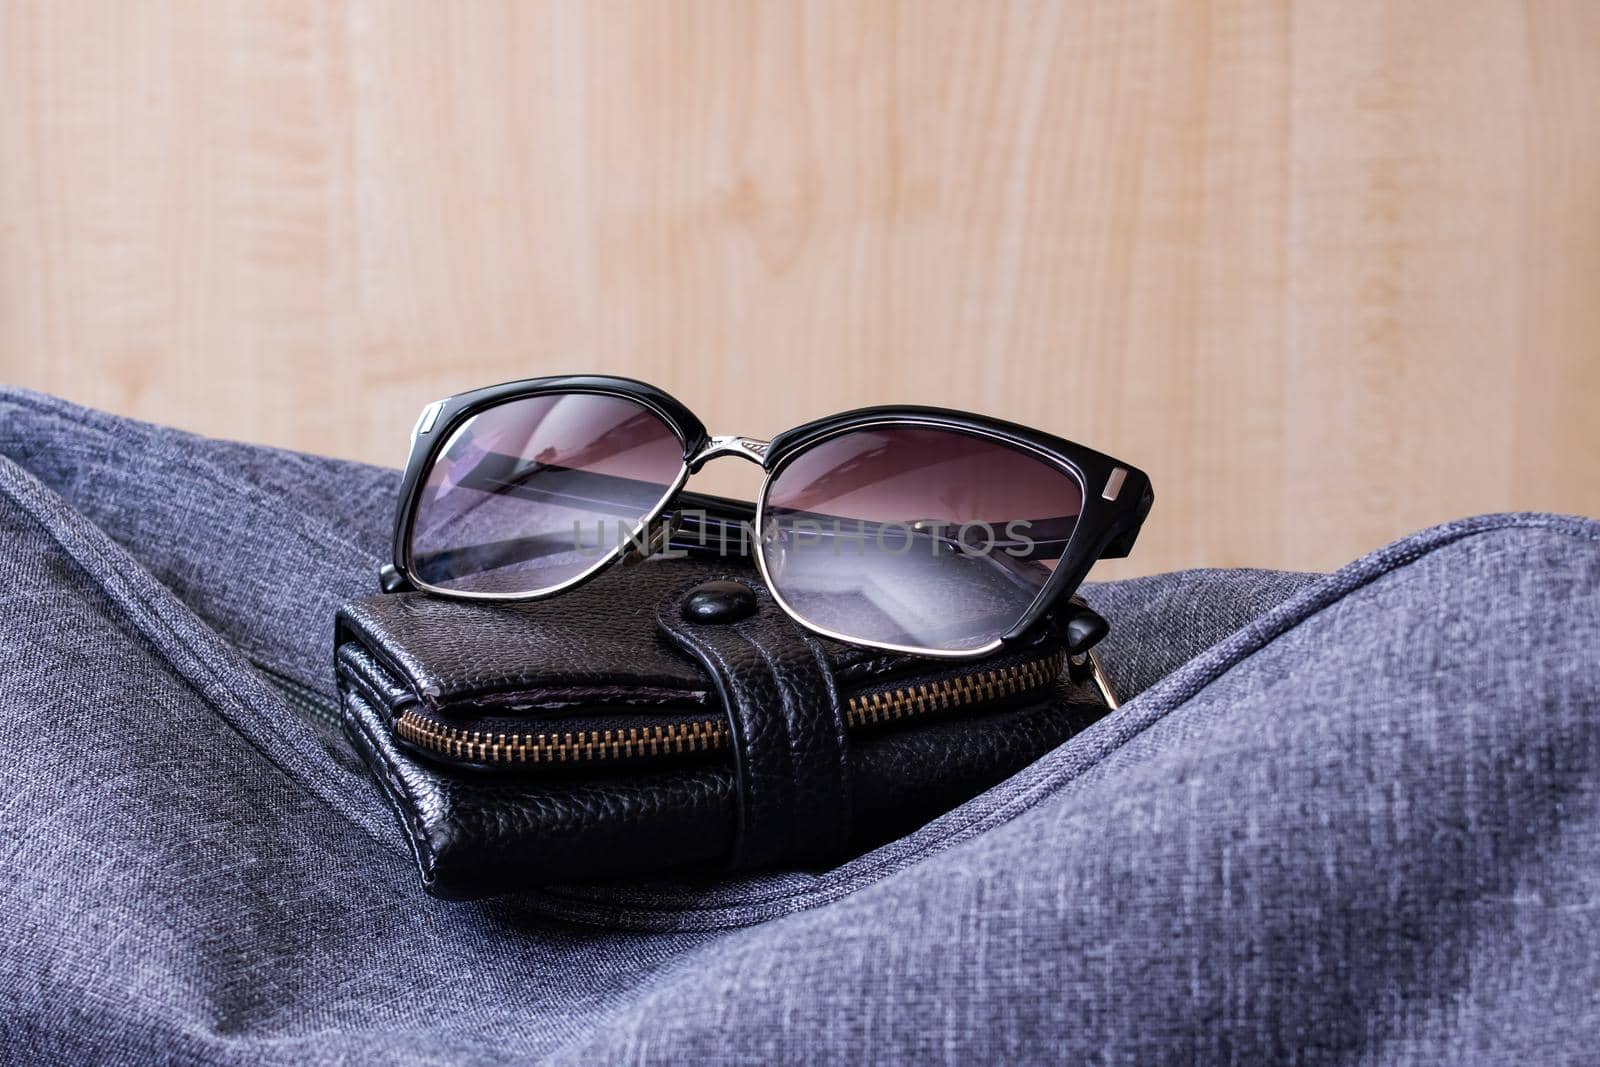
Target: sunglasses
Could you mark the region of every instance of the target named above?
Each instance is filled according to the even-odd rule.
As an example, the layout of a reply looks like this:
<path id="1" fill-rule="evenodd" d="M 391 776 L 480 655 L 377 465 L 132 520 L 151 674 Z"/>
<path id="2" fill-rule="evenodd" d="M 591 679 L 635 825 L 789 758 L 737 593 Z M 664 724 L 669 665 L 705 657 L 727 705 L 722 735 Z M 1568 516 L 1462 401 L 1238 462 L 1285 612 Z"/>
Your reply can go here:
<path id="1" fill-rule="evenodd" d="M 519 381 L 463 393 L 426 406 L 413 432 L 394 532 L 393 566 L 384 568 L 384 586 L 471 600 L 531 601 L 568 591 L 618 561 L 627 564 L 660 553 L 752 554 L 777 605 L 807 630 L 854 645 L 935 657 L 976 658 L 1019 640 L 1072 596 L 1095 560 L 1127 556 L 1154 499 L 1147 477 L 1134 467 L 1063 439 L 987 417 L 927 407 L 873 407 L 824 418 L 781 433 L 770 441 L 711 435 L 680 402 L 646 383 L 605 376 L 562 376 Z M 731 455 L 760 465 L 767 474 L 755 505 L 682 491 L 687 478 L 710 460 Z"/>

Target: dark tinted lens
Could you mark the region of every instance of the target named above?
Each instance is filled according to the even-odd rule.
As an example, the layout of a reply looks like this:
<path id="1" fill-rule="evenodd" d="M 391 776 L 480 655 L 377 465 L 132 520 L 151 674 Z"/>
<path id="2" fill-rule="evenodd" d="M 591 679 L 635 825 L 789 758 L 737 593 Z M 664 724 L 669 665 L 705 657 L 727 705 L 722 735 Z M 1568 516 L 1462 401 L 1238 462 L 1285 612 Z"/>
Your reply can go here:
<path id="1" fill-rule="evenodd" d="M 854 430 L 825 440 L 785 464 L 767 488 L 763 509 L 762 552 L 774 589 L 791 610 L 810 623 L 847 638 L 932 651 L 971 651 L 997 640 L 1026 614 L 1061 557 L 1081 512 L 1082 492 L 1075 477 L 1029 452 L 986 438 L 951 430 L 905 427 Z"/>
<path id="2" fill-rule="evenodd" d="M 632 400 L 593 394 L 558 394 L 517 399 L 476 414 L 454 431 L 431 465 L 416 506 L 409 547 L 410 570 L 417 582 L 440 588 L 481 593 L 526 594 L 553 589 L 599 565 L 658 505 L 683 472 L 683 444 L 673 431 L 655 412 Z"/>

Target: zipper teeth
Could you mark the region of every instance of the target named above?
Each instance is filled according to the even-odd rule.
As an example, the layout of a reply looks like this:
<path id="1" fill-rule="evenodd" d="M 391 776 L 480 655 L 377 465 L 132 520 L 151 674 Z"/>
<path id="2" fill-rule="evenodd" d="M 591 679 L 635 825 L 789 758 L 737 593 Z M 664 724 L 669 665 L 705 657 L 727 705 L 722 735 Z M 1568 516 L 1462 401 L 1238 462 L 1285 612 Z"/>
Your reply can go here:
<path id="1" fill-rule="evenodd" d="M 530 734 L 469 730 L 431 721 L 409 709 L 400 716 L 395 728 L 401 737 L 419 747 L 454 758 L 493 764 L 545 764 L 718 751 L 729 747 L 732 732 L 722 719 L 707 719 L 645 727 Z M 961 677 L 851 696 L 846 707 L 846 726 L 852 729 L 950 710 L 981 700 L 1002 699 L 1042 686 L 1061 676 L 1065 652 L 1058 651 L 1040 658 Z"/>
<path id="2" fill-rule="evenodd" d="M 523 763 L 532 764 L 587 761 L 623 757 L 716 751 L 726 745 L 730 736 L 726 724 L 711 719 L 644 727 L 529 735 L 472 731 L 433 723 L 408 710 L 401 715 L 396 728 L 399 735 L 417 745 L 458 758 L 487 763 Z"/>
<path id="3" fill-rule="evenodd" d="M 992 700 L 1012 696 L 1055 680 L 1062 673 L 1064 652 L 1057 652 L 1045 657 L 958 678 L 854 696 L 849 699 L 846 714 L 847 726 L 854 728 L 949 710 L 983 699 Z"/>

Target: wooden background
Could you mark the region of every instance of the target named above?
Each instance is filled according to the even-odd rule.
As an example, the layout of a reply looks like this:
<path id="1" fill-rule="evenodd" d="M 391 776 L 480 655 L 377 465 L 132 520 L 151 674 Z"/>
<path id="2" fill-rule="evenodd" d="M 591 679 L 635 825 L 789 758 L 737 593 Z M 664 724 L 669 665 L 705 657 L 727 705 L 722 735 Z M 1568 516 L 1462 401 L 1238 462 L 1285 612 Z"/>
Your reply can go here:
<path id="1" fill-rule="evenodd" d="M 210 433 L 395 464 L 416 411 L 436 395 L 507 378 L 581 369 L 629 373 L 668 387 L 719 431 L 760 435 L 845 406 L 904 400 L 974 408 L 1045 426 L 1146 466 L 1159 498 L 1136 559 L 1105 574 L 1213 564 L 1327 568 L 1424 524 L 1486 509 L 1535 508 L 1600 513 L 1600 4 L 1592 2 L 862 2 L 638 3 L 376 0 L 0 0 L 0 379 Z M 741 463 L 706 487 L 751 490 Z"/>

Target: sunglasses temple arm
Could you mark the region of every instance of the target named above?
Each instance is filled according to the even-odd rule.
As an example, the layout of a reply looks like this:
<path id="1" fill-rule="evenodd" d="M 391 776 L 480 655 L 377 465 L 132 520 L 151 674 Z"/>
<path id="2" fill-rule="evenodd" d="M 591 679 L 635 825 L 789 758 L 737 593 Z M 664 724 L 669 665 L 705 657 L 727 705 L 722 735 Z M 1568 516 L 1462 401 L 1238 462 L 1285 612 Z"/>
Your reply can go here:
<path id="1" fill-rule="evenodd" d="M 1082 663 L 1073 665 L 1072 669 L 1076 675 L 1080 670 L 1100 696 L 1109 710 L 1114 711 L 1119 709 L 1120 701 L 1115 693 L 1110 680 L 1096 651 L 1090 650 L 1084 654 Z"/>

